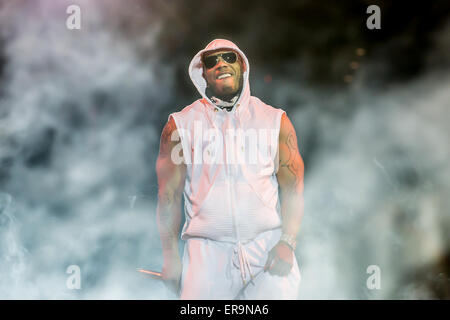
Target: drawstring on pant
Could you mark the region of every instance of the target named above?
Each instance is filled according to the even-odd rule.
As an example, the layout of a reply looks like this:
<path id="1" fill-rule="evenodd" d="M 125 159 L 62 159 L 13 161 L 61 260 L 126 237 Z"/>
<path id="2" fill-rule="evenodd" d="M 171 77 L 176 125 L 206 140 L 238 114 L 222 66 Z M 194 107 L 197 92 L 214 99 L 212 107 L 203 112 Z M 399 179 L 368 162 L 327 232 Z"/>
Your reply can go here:
<path id="1" fill-rule="evenodd" d="M 247 271 L 251 282 L 253 279 L 253 274 L 252 270 L 248 257 L 247 253 L 244 247 L 240 241 L 240 239 L 237 243 L 237 251 L 239 263 L 239 267 L 243 284 L 245 285 L 246 283 Z"/>
<path id="2" fill-rule="evenodd" d="M 230 198 L 230 205 L 233 222 L 234 227 L 237 240 L 235 250 L 237 251 L 238 259 L 238 267 L 240 270 L 241 276 L 244 286 L 247 283 L 246 278 L 248 273 L 251 282 L 253 279 L 253 275 L 247 253 L 244 247 L 241 242 L 240 237 L 238 224 L 238 220 L 236 210 L 236 200 L 234 191 L 232 187 L 234 180 L 234 176 L 232 172 L 230 164 L 227 163 L 226 170 L 228 178 L 228 189 Z M 229 128 L 231 119 L 230 114 L 226 119 L 225 128 Z M 238 127 L 240 127 L 239 118 L 234 117 L 237 123 Z M 228 149 L 229 146 L 225 143 L 224 148 Z M 231 127 L 236 127 L 236 125 L 231 125 Z"/>

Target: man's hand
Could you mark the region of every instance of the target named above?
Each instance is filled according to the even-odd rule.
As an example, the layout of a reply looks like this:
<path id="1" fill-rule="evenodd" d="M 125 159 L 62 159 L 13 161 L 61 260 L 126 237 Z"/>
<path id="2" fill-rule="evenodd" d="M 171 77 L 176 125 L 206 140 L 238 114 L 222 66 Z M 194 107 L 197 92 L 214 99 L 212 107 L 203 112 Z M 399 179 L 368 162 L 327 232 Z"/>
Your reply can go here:
<path id="1" fill-rule="evenodd" d="M 182 264 L 178 253 L 174 253 L 172 257 L 164 259 L 162 271 L 162 278 L 164 283 L 169 290 L 174 293 L 178 296 L 179 294 L 182 270 Z"/>
<path id="2" fill-rule="evenodd" d="M 285 276 L 289 274 L 293 265 L 293 258 L 294 254 L 291 248 L 284 242 L 280 241 L 271 250 L 268 255 L 268 258 L 264 268 L 265 271 L 269 270 L 269 273 L 274 275 Z"/>

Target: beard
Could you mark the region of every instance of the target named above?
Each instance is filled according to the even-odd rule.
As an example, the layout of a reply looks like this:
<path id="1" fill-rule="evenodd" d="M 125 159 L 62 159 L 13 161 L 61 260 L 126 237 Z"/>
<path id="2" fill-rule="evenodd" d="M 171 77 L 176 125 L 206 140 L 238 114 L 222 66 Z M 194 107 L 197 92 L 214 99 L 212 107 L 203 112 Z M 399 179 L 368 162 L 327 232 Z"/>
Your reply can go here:
<path id="1" fill-rule="evenodd" d="M 226 92 L 226 90 L 224 90 L 221 92 L 217 92 L 209 87 L 207 87 L 206 90 L 206 95 L 211 98 L 213 96 L 222 100 L 229 102 L 237 95 L 240 94 L 240 87 L 238 90 L 234 90 L 229 92 Z"/>
<path id="2" fill-rule="evenodd" d="M 223 87 L 221 91 L 216 90 L 210 86 L 209 85 L 206 89 L 206 95 L 209 97 L 213 96 L 225 101 L 231 101 L 235 96 L 240 94 L 243 86 L 243 78 L 242 73 L 239 80 L 238 90 L 234 90 L 232 85 L 228 85 L 224 86 Z"/>

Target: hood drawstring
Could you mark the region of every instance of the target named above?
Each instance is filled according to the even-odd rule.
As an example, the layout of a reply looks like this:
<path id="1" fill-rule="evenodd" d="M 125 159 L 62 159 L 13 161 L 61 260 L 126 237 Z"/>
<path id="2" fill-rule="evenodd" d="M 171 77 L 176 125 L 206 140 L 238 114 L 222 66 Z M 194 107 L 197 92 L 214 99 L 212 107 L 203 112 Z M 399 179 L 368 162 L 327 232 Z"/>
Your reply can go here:
<path id="1" fill-rule="evenodd" d="M 229 112 L 230 111 L 232 110 L 235 104 L 239 97 L 239 93 L 238 95 L 234 96 L 229 102 L 213 96 L 210 98 L 213 103 L 217 106 L 222 109 L 224 109 Z"/>

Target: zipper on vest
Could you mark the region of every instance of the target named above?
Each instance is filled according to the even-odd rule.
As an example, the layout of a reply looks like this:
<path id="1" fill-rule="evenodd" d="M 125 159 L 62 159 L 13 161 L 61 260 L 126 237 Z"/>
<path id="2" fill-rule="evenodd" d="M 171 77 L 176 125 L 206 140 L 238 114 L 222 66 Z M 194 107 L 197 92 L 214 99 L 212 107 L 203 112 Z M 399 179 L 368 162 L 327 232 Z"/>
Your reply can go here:
<path id="1" fill-rule="evenodd" d="M 230 206 L 229 206 L 231 210 L 234 229 L 236 236 L 236 249 L 238 256 L 240 273 L 244 286 L 246 283 L 247 270 L 249 275 L 250 282 L 253 278 L 252 270 L 249 262 L 247 253 L 244 247 L 241 242 L 239 230 L 238 219 L 236 209 L 236 205 L 237 201 L 235 192 L 232 187 L 235 183 L 236 168 L 232 168 L 231 164 L 227 160 L 226 164 L 226 168 L 228 187 Z M 228 115 L 227 124 L 227 129 L 230 121 L 236 130 L 237 118 L 232 114 Z M 238 145 L 236 140 L 237 138 L 235 134 L 233 138 L 234 139 L 233 144 L 234 150 L 232 150 L 233 154 L 237 157 L 237 152 L 236 148 Z M 228 154 L 230 146 L 226 145 L 226 154 Z M 236 166 L 238 164 L 233 164 Z"/>

